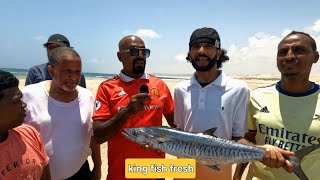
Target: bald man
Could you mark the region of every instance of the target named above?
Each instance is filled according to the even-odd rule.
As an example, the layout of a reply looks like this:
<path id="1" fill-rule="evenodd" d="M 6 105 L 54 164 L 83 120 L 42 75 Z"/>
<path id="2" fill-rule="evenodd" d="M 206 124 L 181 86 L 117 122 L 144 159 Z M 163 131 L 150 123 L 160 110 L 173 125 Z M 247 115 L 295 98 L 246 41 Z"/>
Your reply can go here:
<path id="1" fill-rule="evenodd" d="M 93 117 L 94 123 L 94 135 L 97 142 L 101 144 L 108 141 L 108 173 L 107 180 L 121 180 L 125 179 L 125 158 L 164 158 L 166 154 L 157 152 L 153 150 L 148 150 L 124 138 L 121 133 L 124 128 L 128 128 L 144 126 L 162 126 L 162 115 L 164 115 L 169 125 L 173 127 L 173 117 L 174 105 L 172 97 L 168 88 L 162 80 L 145 72 L 146 60 L 150 55 L 150 50 L 146 48 L 142 39 L 136 36 L 130 35 L 121 39 L 119 43 L 119 50 L 117 54 L 119 60 L 122 64 L 123 68 L 118 75 L 101 83 L 98 89 L 95 104 L 95 108 Z"/>

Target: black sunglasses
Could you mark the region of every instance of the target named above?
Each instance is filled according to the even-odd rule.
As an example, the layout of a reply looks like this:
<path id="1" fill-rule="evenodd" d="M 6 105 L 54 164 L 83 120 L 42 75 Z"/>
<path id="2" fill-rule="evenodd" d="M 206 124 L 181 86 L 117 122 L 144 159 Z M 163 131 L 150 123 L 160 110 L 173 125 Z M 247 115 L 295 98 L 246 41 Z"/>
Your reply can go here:
<path id="1" fill-rule="evenodd" d="M 151 52 L 150 49 L 142 48 L 134 47 L 129 48 L 131 49 L 120 51 L 123 52 L 130 52 L 130 55 L 133 56 L 139 56 L 140 51 L 142 55 L 147 58 L 149 57 Z"/>

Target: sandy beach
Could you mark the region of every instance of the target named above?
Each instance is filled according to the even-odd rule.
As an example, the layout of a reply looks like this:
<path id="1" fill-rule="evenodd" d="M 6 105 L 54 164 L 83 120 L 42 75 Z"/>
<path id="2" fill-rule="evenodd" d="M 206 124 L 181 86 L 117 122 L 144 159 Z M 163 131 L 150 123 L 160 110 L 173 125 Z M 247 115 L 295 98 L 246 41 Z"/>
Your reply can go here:
<path id="1" fill-rule="evenodd" d="M 272 84 L 278 81 L 279 81 L 280 77 L 279 75 L 249 75 L 245 76 L 233 76 L 234 78 L 242 80 L 246 82 L 251 90 L 255 88 Z M 106 179 L 108 164 L 107 159 L 107 143 L 105 143 L 101 145 L 102 166 L 102 178 L 100 179 Z M 93 94 L 95 96 L 98 87 L 100 83 L 104 81 L 106 79 L 98 78 L 86 78 L 87 87 Z M 180 81 L 173 81 L 165 80 L 166 83 L 170 90 L 173 96 L 173 92 L 175 85 Z M 22 76 L 17 78 L 20 80 L 20 89 L 23 89 L 25 80 L 25 77 Z M 320 75 L 313 75 L 310 79 L 315 82 L 320 82 Z M 90 166 L 92 166 L 92 163 L 91 158 L 89 158 Z M 163 124 L 163 125 L 167 125 L 167 124 L 164 119 Z"/>

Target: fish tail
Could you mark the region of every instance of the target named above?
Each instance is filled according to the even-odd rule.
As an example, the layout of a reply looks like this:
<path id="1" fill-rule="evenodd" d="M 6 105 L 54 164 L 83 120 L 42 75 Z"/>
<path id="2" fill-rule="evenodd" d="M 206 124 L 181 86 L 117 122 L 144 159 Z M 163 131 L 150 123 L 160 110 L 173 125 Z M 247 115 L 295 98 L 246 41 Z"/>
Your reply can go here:
<path id="1" fill-rule="evenodd" d="M 295 151 L 295 156 L 288 158 L 289 161 L 295 166 L 294 173 L 302 180 L 308 180 L 308 178 L 304 172 L 303 171 L 300 164 L 302 159 L 307 155 L 315 150 L 319 149 L 320 147 L 320 145 L 313 145 L 311 146 L 305 147 L 297 151 Z"/>

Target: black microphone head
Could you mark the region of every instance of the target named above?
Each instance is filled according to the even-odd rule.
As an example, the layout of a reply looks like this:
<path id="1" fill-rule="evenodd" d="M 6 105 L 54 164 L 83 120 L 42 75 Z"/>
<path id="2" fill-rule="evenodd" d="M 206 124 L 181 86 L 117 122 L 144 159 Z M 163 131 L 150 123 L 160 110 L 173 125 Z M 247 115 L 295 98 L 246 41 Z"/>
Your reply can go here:
<path id="1" fill-rule="evenodd" d="M 144 84 L 145 85 L 141 85 L 140 88 L 140 93 L 149 93 L 149 91 L 148 86 Z"/>

